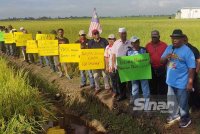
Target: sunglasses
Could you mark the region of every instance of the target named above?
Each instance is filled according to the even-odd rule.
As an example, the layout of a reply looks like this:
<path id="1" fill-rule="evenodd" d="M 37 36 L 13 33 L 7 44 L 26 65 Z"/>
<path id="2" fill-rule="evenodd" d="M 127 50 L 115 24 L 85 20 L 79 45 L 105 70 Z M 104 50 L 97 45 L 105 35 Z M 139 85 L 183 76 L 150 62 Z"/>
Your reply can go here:
<path id="1" fill-rule="evenodd" d="M 99 32 L 95 32 L 95 33 L 92 34 L 95 35 L 99 34 Z"/>
<path id="2" fill-rule="evenodd" d="M 150 38 L 159 38 L 154 36 L 152 37 Z"/>
<path id="3" fill-rule="evenodd" d="M 113 38 L 108 38 L 108 40 L 116 40 Z"/>
<path id="4" fill-rule="evenodd" d="M 86 36 L 86 34 L 82 34 L 81 36 Z"/>

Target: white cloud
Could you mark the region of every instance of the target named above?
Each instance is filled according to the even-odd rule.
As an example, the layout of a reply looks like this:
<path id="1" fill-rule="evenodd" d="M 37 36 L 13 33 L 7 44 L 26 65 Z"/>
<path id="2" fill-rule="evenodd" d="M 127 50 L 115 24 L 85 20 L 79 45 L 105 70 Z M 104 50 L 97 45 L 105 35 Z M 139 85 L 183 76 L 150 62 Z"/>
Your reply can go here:
<path id="1" fill-rule="evenodd" d="M 5 18 L 12 17 L 20 17 L 31 16 L 35 17 L 42 16 L 54 16 L 52 17 L 59 16 L 91 16 L 93 8 L 96 7 L 97 11 L 100 16 L 115 16 L 136 15 L 140 15 L 163 14 L 173 14 L 179 9 L 183 7 L 190 6 L 200 6 L 200 1 L 194 0 L 138 0 L 1 0 L 0 10 L 1 14 L 1 17 Z"/>

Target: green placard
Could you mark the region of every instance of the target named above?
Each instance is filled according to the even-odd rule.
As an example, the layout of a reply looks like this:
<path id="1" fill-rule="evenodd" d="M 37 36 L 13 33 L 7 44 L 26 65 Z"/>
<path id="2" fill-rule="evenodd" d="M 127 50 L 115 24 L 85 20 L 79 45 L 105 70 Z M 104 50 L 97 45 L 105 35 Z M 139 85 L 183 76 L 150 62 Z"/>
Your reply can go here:
<path id="1" fill-rule="evenodd" d="M 117 67 L 118 69 L 121 82 L 131 81 L 134 80 L 138 80 L 151 79 L 152 77 L 150 61 L 150 58 L 148 53 L 144 54 L 140 54 L 132 56 L 127 56 L 119 57 L 117 58 L 117 62 L 118 66 Z"/>
<path id="2" fill-rule="evenodd" d="M 4 32 L 0 32 L 0 41 L 4 41 Z"/>

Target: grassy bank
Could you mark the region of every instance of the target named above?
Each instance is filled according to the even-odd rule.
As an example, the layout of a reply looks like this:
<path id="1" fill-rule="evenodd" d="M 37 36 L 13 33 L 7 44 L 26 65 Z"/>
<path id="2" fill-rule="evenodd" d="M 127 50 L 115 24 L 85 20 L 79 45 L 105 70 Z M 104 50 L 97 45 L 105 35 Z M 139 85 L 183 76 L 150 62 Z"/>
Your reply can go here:
<path id="1" fill-rule="evenodd" d="M 108 107 L 101 102 L 98 98 L 93 95 L 93 91 L 88 89 L 80 90 L 79 86 L 79 78 L 75 77 L 73 80 L 69 81 L 63 78 L 58 78 L 56 73 L 49 73 L 49 68 L 41 68 L 35 65 L 29 65 L 25 63 L 12 60 L 8 58 L 9 66 L 15 66 L 16 71 L 21 68 L 25 68 L 29 72 L 28 76 L 30 81 L 30 84 L 35 87 L 36 86 L 43 90 L 41 91 L 52 95 L 56 93 L 59 89 L 63 97 L 63 101 L 59 101 L 59 107 L 61 104 L 62 109 L 68 114 L 72 114 L 77 116 L 86 121 L 90 125 L 88 126 L 94 127 L 97 131 L 113 134 L 123 134 L 128 133 L 133 134 L 138 133 L 136 134 L 145 133 L 155 133 L 160 131 L 156 129 L 154 123 L 150 122 L 150 120 L 142 117 L 135 118 L 125 112 L 120 111 L 116 110 L 111 111 Z M 53 99 L 55 98 L 50 98 Z"/>
<path id="2" fill-rule="evenodd" d="M 30 133 L 35 134 L 43 131 L 42 128 L 46 121 L 48 121 L 51 116 L 51 105 L 46 101 L 44 99 L 38 90 L 38 89 L 31 87 L 27 78 L 27 73 L 26 73 L 21 69 L 17 71 L 12 68 L 7 67 L 7 63 L 4 59 L 0 58 L 0 113 L 0 133 L 3 134 L 12 134 L 16 133 L 19 134 L 26 133 Z"/>

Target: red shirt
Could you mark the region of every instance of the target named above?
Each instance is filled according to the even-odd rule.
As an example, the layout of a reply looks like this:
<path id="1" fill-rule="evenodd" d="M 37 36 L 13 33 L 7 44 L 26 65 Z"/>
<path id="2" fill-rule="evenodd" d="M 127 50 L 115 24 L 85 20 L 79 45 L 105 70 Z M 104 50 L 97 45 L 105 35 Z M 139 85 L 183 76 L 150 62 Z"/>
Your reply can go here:
<path id="1" fill-rule="evenodd" d="M 162 55 L 167 47 L 167 44 L 161 41 L 159 43 L 155 44 L 154 44 L 151 42 L 150 42 L 146 45 L 146 49 L 149 54 L 150 54 L 151 64 L 153 68 L 158 68 L 164 65 L 160 63 L 160 60 Z"/>

